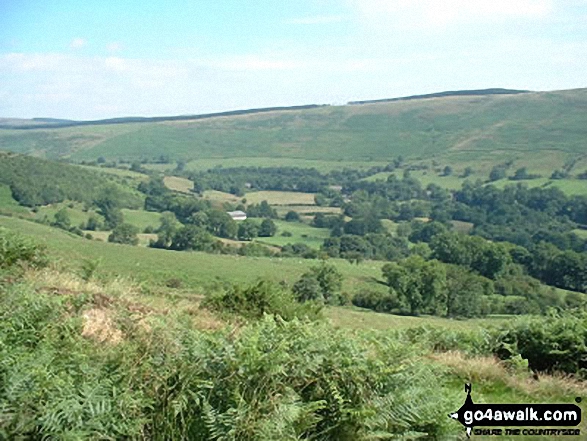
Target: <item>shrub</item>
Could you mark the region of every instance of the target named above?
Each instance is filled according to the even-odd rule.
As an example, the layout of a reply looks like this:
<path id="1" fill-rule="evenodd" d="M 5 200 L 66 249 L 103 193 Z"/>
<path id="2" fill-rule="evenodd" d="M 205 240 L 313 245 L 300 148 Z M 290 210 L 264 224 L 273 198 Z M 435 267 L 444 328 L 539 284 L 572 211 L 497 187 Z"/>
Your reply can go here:
<path id="1" fill-rule="evenodd" d="M 327 303 L 332 305 L 343 304 L 344 300 L 340 292 L 342 285 L 342 275 L 335 266 L 322 262 L 322 264 L 311 268 L 308 272 L 304 273 L 294 286 L 294 292 L 297 298 L 301 301 L 310 300 L 314 300 Z M 319 293 L 315 291 L 316 286 L 320 288 Z"/>
<path id="2" fill-rule="evenodd" d="M 139 241 L 137 234 L 139 230 L 134 226 L 130 224 L 122 223 L 115 227 L 111 233 L 108 238 L 108 242 L 123 244 L 133 245 L 137 245 Z"/>
<path id="3" fill-rule="evenodd" d="M 518 355 L 527 360 L 530 368 L 536 371 L 544 371 L 548 372 L 557 371 L 584 376 L 587 374 L 587 313 L 581 312 L 576 314 L 566 313 L 552 314 L 546 317 L 529 317 L 518 318 L 497 331 L 497 343 L 494 351 L 501 359 L 508 359 Z"/>
<path id="4" fill-rule="evenodd" d="M 47 260 L 44 247 L 36 244 L 26 238 L 0 227 L 0 268 L 7 268 L 19 263 L 27 263 L 35 267 L 46 266 Z"/>
<path id="5" fill-rule="evenodd" d="M 321 307 L 318 303 L 310 302 L 306 304 L 302 304 L 296 301 L 291 293 L 275 283 L 265 280 L 260 281 L 247 287 L 235 285 L 227 289 L 209 295 L 202 304 L 217 311 L 234 313 L 249 318 L 260 318 L 266 314 L 279 316 L 286 320 L 290 320 L 296 317 L 307 317 L 316 320 L 320 315 Z"/>

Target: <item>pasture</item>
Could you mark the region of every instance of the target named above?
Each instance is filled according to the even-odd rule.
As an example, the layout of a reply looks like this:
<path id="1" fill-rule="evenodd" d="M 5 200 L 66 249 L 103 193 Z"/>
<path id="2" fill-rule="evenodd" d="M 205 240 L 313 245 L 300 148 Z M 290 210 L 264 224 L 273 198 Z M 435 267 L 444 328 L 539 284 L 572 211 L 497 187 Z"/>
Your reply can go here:
<path id="1" fill-rule="evenodd" d="M 182 252 L 114 244 L 82 238 L 58 229 L 16 218 L 0 216 L 0 225 L 31 237 L 36 241 L 46 245 L 51 256 L 66 267 L 77 271 L 86 260 L 100 260 L 99 272 L 105 275 L 130 277 L 140 282 L 161 286 L 171 279 L 180 279 L 186 287 L 200 293 L 219 283 L 251 283 L 260 278 L 266 278 L 278 282 L 294 283 L 300 275 L 311 267 L 319 264 L 319 260 L 291 258 L 250 257 L 242 256 L 210 254 L 198 252 Z M 358 265 L 339 259 L 329 259 L 344 276 L 343 291 L 353 293 L 361 289 L 385 289 L 379 282 L 383 262 L 366 261 Z"/>
<path id="2" fill-rule="evenodd" d="M 260 237 L 255 239 L 255 241 L 265 244 L 277 246 L 283 246 L 287 244 L 301 243 L 305 244 L 314 249 L 319 249 L 325 239 L 329 237 L 330 233 L 328 229 L 320 228 L 316 228 L 301 222 L 288 222 L 280 220 L 274 220 L 274 222 L 277 227 L 277 233 L 272 237 Z M 282 236 L 283 232 L 289 232 L 292 236 Z"/>
<path id="3" fill-rule="evenodd" d="M 188 179 L 175 176 L 165 176 L 163 179 L 165 186 L 171 190 L 183 193 L 193 194 L 191 190 L 193 189 L 193 182 Z"/>

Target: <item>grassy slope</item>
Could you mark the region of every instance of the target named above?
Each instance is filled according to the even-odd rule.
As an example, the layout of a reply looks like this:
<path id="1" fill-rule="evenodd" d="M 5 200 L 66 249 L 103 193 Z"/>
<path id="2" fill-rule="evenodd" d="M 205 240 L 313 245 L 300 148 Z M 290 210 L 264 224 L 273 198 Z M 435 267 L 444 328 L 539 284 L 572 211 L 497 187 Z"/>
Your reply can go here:
<path id="1" fill-rule="evenodd" d="M 0 184 L 0 212 L 5 213 L 27 213 L 29 210 L 26 208 L 19 205 L 17 201 L 13 199 L 11 191 L 9 186 L 4 184 Z"/>
<path id="2" fill-rule="evenodd" d="M 57 229 L 15 218 L 0 216 L 0 225 L 23 233 L 46 245 L 52 255 L 62 260 L 66 266 L 79 269 L 85 259 L 101 259 L 100 267 L 102 271 L 111 274 L 135 277 L 139 280 L 160 285 L 173 278 L 181 279 L 187 287 L 197 290 L 202 290 L 218 281 L 236 283 L 250 283 L 261 277 L 277 281 L 283 280 L 292 283 L 310 267 L 316 265 L 318 261 L 292 258 L 259 258 L 227 255 L 218 255 L 195 252 L 179 252 L 105 243 L 80 238 Z M 345 277 L 343 291 L 354 292 L 363 287 L 371 289 L 385 289 L 378 281 L 382 262 L 366 262 L 355 266 L 343 260 L 332 260 Z"/>
<path id="3" fill-rule="evenodd" d="M 444 157 L 452 163 L 496 162 L 530 156 L 543 163 L 548 156 L 550 166 L 560 166 L 568 156 L 584 154 L 584 140 L 587 133 L 587 89 L 580 90 L 503 96 L 465 97 L 451 97 L 305 110 L 218 118 L 194 121 L 76 127 L 59 129 L 13 130 L 0 130 L 0 148 L 49 156 L 69 156 L 74 159 L 119 158 L 134 159 L 168 154 L 176 158 L 207 160 L 230 158 L 234 161 L 244 158 L 257 163 L 266 162 L 266 158 L 311 161 L 344 161 L 386 161 L 398 155 L 414 158 Z"/>
<path id="4" fill-rule="evenodd" d="M 280 220 L 275 220 L 274 222 L 277 227 L 277 233 L 272 237 L 265 237 L 254 239 L 257 241 L 266 244 L 280 246 L 297 243 L 303 243 L 315 249 L 319 249 L 325 239 L 331 236 L 328 229 L 320 228 L 315 228 L 302 222 L 288 222 Z M 286 237 L 281 234 L 286 231 L 290 232 L 293 236 Z"/>

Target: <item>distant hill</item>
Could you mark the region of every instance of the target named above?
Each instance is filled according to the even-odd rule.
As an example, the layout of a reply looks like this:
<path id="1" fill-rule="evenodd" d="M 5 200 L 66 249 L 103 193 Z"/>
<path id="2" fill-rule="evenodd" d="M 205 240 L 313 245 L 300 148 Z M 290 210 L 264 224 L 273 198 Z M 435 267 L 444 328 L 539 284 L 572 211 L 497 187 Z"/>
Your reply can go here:
<path id="1" fill-rule="evenodd" d="M 420 95 L 415 95 L 404 97 L 372 100 L 356 101 L 352 101 L 347 104 L 352 105 L 356 105 L 373 103 L 388 102 L 411 100 L 419 99 L 436 98 L 454 96 L 472 96 L 495 95 L 508 95 L 524 93 L 528 93 L 531 91 L 525 90 L 519 90 L 496 88 L 492 88 L 488 89 L 471 90 L 451 91 Z"/>
<path id="2" fill-rule="evenodd" d="M 311 104 L 311 105 L 249 109 L 194 115 L 164 116 L 160 117 L 124 117 L 96 120 L 82 121 L 48 118 L 32 118 L 33 124 L 27 124 L 23 122 L 29 120 L 22 120 L 17 124 L 11 125 L 8 123 L 0 125 L 0 128 L 25 129 L 54 128 L 58 128 L 73 126 L 96 125 L 157 122 L 174 121 L 197 120 L 218 117 L 222 117 L 253 114 L 269 112 L 311 109 L 323 106 L 322 105 Z"/>
<path id="3" fill-rule="evenodd" d="M 150 160 L 164 156 L 172 160 L 216 161 L 220 165 L 227 158 L 253 165 L 263 165 L 271 162 L 320 161 L 352 166 L 360 162 L 384 163 L 400 155 L 411 160 L 432 160 L 478 166 L 523 158 L 531 164 L 547 164 L 552 168 L 587 155 L 587 88 L 550 92 L 532 92 L 490 89 L 484 91 L 460 91 L 342 106 L 304 106 L 296 108 L 255 109 L 206 115 L 151 118 L 120 118 L 67 126 L 67 122 L 40 128 L 36 126 L 0 130 L 0 149 L 50 158 L 67 158 L 77 161 L 104 158 L 108 160 Z"/>

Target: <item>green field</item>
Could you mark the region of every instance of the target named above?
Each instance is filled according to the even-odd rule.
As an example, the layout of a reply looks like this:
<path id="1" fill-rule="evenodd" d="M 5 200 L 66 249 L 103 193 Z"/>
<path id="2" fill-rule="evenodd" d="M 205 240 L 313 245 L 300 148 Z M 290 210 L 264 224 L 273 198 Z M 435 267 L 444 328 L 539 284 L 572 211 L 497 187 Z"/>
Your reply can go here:
<path id="1" fill-rule="evenodd" d="M 46 244 L 51 255 L 61 261 L 66 267 L 78 270 L 85 259 L 100 260 L 100 270 L 109 274 L 134 278 L 142 282 L 164 285 L 167 280 L 176 278 L 182 280 L 187 287 L 200 291 L 218 282 L 242 283 L 251 283 L 261 277 L 276 281 L 295 282 L 300 275 L 319 262 L 315 260 L 290 258 L 251 257 L 209 254 L 197 252 L 181 252 L 113 244 L 88 240 L 54 228 L 20 219 L 0 216 L 0 225 L 29 236 L 40 243 Z M 378 281 L 381 276 L 380 269 L 383 263 L 370 261 L 357 265 L 338 259 L 331 260 L 345 277 L 343 291 L 353 293 L 361 289 L 385 289 Z"/>
<path id="2" fill-rule="evenodd" d="M 76 160 L 94 160 L 102 155 L 108 160 L 154 158 L 164 155 L 190 161 L 189 169 L 205 169 L 216 166 L 265 165 L 311 165 L 321 169 L 386 163 L 400 155 L 411 160 L 434 160 L 442 166 L 450 163 L 458 173 L 465 164 L 484 171 L 491 165 L 509 160 L 526 162 L 530 170 L 545 168 L 551 171 L 562 166 L 569 159 L 585 155 L 585 140 L 587 133 L 587 89 L 572 90 L 511 95 L 463 96 L 341 106 L 329 106 L 306 110 L 282 111 L 196 120 L 85 126 L 48 129 L 0 130 L 0 148 L 49 158 L 66 157 Z M 164 164 L 156 167 L 169 168 L 174 165 Z"/>
<path id="3" fill-rule="evenodd" d="M 174 191 L 185 193 L 192 193 L 191 191 L 193 188 L 193 182 L 188 179 L 174 176 L 164 176 L 164 183 L 166 187 Z"/>
<path id="4" fill-rule="evenodd" d="M 138 210 L 122 209 L 124 222 L 129 223 L 137 227 L 141 232 L 148 226 L 156 228 L 160 225 L 160 220 L 161 214 L 156 212 L 150 212 L 142 210 Z"/>
<path id="5" fill-rule="evenodd" d="M 229 193 L 213 190 L 207 190 L 203 192 L 203 198 L 209 200 L 214 205 L 221 205 L 225 203 L 236 204 L 241 203 L 243 197 L 238 197 Z"/>
<path id="6" fill-rule="evenodd" d="M 315 228 L 302 222 L 290 222 L 275 220 L 274 222 L 277 227 L 277 233 L 272 237 L 262 237 L 255 239 L 255 241 L 266 244 L 277 246 L 282 246 L 288 244 L 303 243 L 314 249 L 319 249 L 325 239 L 331 236 L 328 229 L 320 228 Z M 290 232 L 293 236 L 286 237 L 281 234 L 286 231 Z"/>
<path id="7" fill-rule="evenodd" d="M 506 179 L 499 180 L 493 183 L 492 184 L 499 188 L 503 188 L 509 185 L 515 185 L 519 183 L 523 184 L 531 188 L 536 187 L 540 187 L 544 188 L 553 187 L 559 188 L 563 192 L 568 195 L 587 195 L 587 180 L 569 179 L 551 180 L 547 178 L 538 178 L 538 179 L 514 181 Z"/>
<path id="8" fill-rule="evenodd" d="M 64 203 L 53 204 L 39 207 L 38 212 L 34 214 L 34 218 L 38 220 L 42 220 L 45 218 L 52 222 L 56 213 L 65 207 L 65 209 L 71 221 L 71 226 L 79 226 L 82 224 L 86 224 L 89 217 L 92 213 L 96 213 L 93 210 L 84 212 L 83 208 L 83 204 L 79 203 L 63 202 Z"/>
<path id="9" fill-rule="evenodd" d="M 24 207 L 20 206 L 17 201 L 13 199 L 10 187 L 4 184 L 0 184 L 0 213 L 4 213 L 7 214 L 11 213 L 20 214 L 24 214 L 30 211 Z"/>

